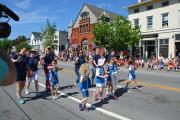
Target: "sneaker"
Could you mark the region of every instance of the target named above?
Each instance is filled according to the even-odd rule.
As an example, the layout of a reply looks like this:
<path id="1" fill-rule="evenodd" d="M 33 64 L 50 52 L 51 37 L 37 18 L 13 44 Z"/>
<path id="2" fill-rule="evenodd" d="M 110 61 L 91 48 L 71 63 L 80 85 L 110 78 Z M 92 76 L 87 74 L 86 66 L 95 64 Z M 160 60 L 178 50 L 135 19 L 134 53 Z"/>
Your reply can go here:
<path id="1" fill-rule="evenodd" d="M 79 110 L 82 111 L 83 111 L 83 109 L 82 104 L 79 104 Z"/>
<path id="2" fill-rule="evenodd" d="M 89 109 L 85 106 L 83 106 L 83 110 L 89 112 Z"/>
<path id="3" fill-rule="evenodd" d="M 141 88 L 137 87 L 136 88 L 137 91 L 141 91 Z"/>
<path id="4" fill-rule="evenodd" d="M 31 93 L 26 89 L 25 92 L 26 95 Z"/>
<path id="5" fill-rule="evenodd" d="M 18 100 L 19 105 L 20 104 L 24 104 L 26 102 L 21 98 L 19 99 Z"/>

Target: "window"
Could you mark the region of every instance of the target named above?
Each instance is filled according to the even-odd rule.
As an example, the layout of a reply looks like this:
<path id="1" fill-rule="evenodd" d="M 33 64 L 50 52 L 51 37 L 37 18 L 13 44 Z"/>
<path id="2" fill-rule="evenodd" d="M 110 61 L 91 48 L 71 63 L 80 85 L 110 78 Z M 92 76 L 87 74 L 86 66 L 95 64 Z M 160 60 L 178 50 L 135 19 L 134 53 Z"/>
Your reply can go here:
<path id="1" fill-rule="evenodd" d="M 162 54 L 164 58 L 168 58 L 169 44 L 169 40 L 167 39 L 160 39 L 159 43 L 160 43 L 159 51 L 160 53 L 158 54 Z"/>
<path id="2" fill-rule="evenodd" d="M 147 29 L 152 29 L 153 23 L 153 16 L 148 16 L 147 19 Z"/>
<path id="3" fill-rule="evenodd" d="M 135 28 L 139 27 L 139 19 L 134 19 L 134 26 Z"/>
<path id="4" fill-rule="evenodd" d="M 139 8 L 135 9 L 134 8 L 134 13 L 138 13 L 139 12 Z"/>
<path id="5" fill-rule="evenodd" d="M 88 12 L 84 12 L 82 13 L 81 14 L 81 19 L 87 19 L 89 17 L 89 13 Z"/>
<path id="6" fill-rule="evenodd" d="M 147 6 L 147 10 L 149 10 L 153 9 L 153 5 L 149 5 L 151 6 Z"/>
<path id="7" fill-rule="evenodd" d="M 178 14 L 179 24 L 180 26 L 180 11 L 179 9 Z"/>
<path id="8" fill-rule="evenodd" d="M 176 34 L 175 36 L 175 40 L 180 40 L 180 34 Z"/>
<path id="9" fill-rule="evenodd" d="M 166 2 L 162 2 L 162 7 L 167 6 L 169 5 L 169 1 L 164 1 Z"/>
<path id="10" fill-rule="evenodd" d="M 87 24 L 83 24 L 85 25 L 80 25 L 80 33 L 85 33 L 89 32 L 89 25 Z"/>
<path id="11" fill-rule="evenodd" d="M 162 13 L 162 27 L 167 27 L 168 25 L 168 13 L 164 13 L 163 15 Z"/>

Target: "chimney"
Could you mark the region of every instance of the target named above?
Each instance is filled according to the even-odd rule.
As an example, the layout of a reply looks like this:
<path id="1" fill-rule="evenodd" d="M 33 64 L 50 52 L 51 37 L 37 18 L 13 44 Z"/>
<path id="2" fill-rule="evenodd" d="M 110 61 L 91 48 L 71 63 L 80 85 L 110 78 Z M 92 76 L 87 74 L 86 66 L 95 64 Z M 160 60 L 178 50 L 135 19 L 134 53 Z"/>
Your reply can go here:
<path id="1" fill-rule="evenodd" d="M 138 0 L 138 3 L 144 2 L 144 0 Z"/>

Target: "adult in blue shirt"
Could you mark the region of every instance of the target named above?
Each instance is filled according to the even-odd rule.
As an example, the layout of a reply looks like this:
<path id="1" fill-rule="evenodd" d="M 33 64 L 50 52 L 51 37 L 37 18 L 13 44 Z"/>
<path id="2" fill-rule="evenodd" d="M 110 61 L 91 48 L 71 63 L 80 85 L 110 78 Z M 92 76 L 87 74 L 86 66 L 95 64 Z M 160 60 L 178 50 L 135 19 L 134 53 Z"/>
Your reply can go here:
<path id="1" fill-rule="evenodd" d="M 30 52 L 30 56 L 28 58 L 28 68 L 29 74 L 27 74 L 28 76 L 28 80 L 26 86 L 26 91 L 25 89 L 26 94 L 27 94 L 31 93 L 28 91 L 28 89 L 32 80 L 34 80 L 36 92 L 36 96 L 39 96 L 39 92 L 38 79 L 38 63 L 40 59 L 38 53 L 37 55 L 37 51 L 34 49 L 33 48 Z"/>
<path id="2" fill-rule="evenodd" d="M 75 87 L 79 82 L 79 76 L 80 78 L 79 70 L 82 64 L 87 62 L 86 61 L 85 59 L 82 51 L 79 51 L 79 52 L 76 59 L 74 64 L 75 66 L 75 72 L 77 76 L 76 82 L 75 83 Z"/>
<path id="3" fill-rule="evenodd" d="M 22 48 L 22 50 L 21 48 L 19 54 L 14 54 L 12 61 L 14 62 L 16 69 L 17 76 L 16 83 L 16 95 L 18 99 L 18 102 L 21 104 L 25 103 L 25 102 L 22 97 L 21 95 L 22 91 L 24 88 L 26 79 L 27 69 L 28 59 L 26 55 L 26 48 Z"/>

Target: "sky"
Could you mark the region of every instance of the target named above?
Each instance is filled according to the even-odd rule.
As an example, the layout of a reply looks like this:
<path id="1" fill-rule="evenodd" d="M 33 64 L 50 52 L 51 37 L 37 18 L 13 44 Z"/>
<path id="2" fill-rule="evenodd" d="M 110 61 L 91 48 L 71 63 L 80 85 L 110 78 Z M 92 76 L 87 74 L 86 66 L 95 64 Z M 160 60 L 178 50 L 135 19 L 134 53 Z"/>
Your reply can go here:
<path id="1" fill-rule="evenodd" d="M 31 32 L 41 32 L 41 28 L 46 25 L 46 21 L 48 18 L 51 23 L 55 23 L 58 30 L 67 30 L 67 28 L 70 22 L 76 19 L 77 16 L 84 3 L 87 3 L 116 13 L 127 17 L 128 13 L 126 7 L 135 3 L 139 0 L 0 0 L 0 4 L 1 3 L 5 5 L 12 10 L 20 17 L 20 21 L 17 22 L 12 19 L 8 22 L 11 26 L 11 34 L 8 38 L 13 39 L 20 35 L 23 35 L 30 38 Z"/>

